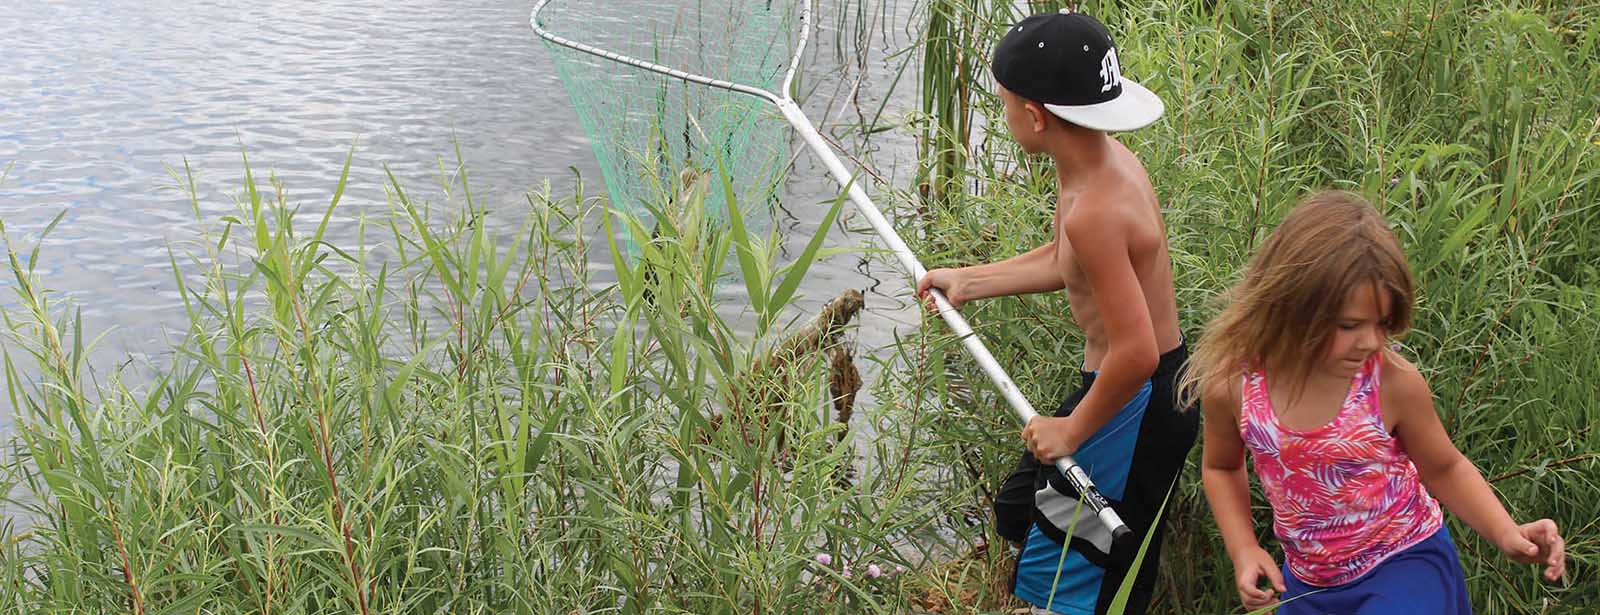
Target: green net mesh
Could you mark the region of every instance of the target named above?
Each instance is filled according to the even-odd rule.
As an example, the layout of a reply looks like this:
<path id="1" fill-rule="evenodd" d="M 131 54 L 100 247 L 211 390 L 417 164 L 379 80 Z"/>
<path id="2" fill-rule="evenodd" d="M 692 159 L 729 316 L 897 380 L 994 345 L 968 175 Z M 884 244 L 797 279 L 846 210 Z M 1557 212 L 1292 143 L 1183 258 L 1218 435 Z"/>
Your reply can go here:
<path id="1" fill-rule="evenodd" d="M 616 207 L 651 222 L 650 206 L 685 201 L 685 192 L 704 191 L 704 198 L 694 198 L 709 221 L 725 223 L 729 200 L 719 167 L 724 170 L 745 223 L 753 233 L 769 231 L 777 192 L 790 156 L 789 128 L 771 102 L 750 95 L 686 81 L 545 41 L 596 155 L 610 199 Z M 553 0 L 541 9 L 536 21 L 552 35 L 689 73 L 773 91 L 779 89 L 800 33 L 799 6 L 794 0 L 678 0 L 674 1 L 596 0 Z"/>

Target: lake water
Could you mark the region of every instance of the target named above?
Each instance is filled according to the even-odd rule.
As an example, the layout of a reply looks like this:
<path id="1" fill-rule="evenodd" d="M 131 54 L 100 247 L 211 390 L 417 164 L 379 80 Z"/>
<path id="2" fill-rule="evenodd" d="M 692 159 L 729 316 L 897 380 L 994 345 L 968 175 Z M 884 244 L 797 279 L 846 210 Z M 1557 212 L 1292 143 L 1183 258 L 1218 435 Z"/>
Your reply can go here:
<path id="1" fill-rule="evenodd" d="M 452 164 L 458 143 L 478 200 L 501 214 L 491 221 L 503 234 L 515 234 L 527 207 L 525 194 L 549 180 L 556 195 L 571 191 L 575 167 L 593 190 L 601 185 L 594 157 L 548 55 L 527 24 L 531 2 L 398 3 L 375 0 L 294 0 L 266 4 L 241 0 L 50 2 L 0 2 L 0 166 L 13 165 L 0 190 L 0 215 L 13 242 L 30 248 L 51 219 L 62 213 L 62 223 L 46 238 L 37 267 L 45 285 L 80 306 L 89 338 L 110 330 L 91 360 L 99 375 L 128 358 L 156 367 L 166 362 L 169 338 L 181 335 L 187 323 L 169 263 L 168 249 L 195 240 L 196 220 L 186 196 L 172 189 L 168 166 L 198 170 L 201 213 L 210 223 L 234 210 L 243 185 L 242 149 L 258 175 L 276 172 L 293 202 L 318 210 L 328 202 L 349 148 L 357 142 L 350 184 L 328 234 L 334 245 L 354 245 L 360 217 L 387 215 L 381 177 L 386 164 L 410 192 L 440 203 L 439 160 Z M 815 45 L 804 64 L 807 112 L 824 128 L 870 120 L 884 107 L 884 123 L 915 107 L 914 67 L 896 95 L 889 88 L 902 59 L 889 57 L 908 43 L 908 7 L 896 2 L 871 2 L 842 11 L 837 1 L 820 3 Z M 864 349 L 884 343 L 895 328 L 916 322 L 915 308 L 907 304 L 906 276 L 894 267 L 847 253 L 813 267 L 796 310 L 807 314 L 848 287 L 869 290 L 859 339 Z M 801 154 L 786 189 L 785 214 L 776 221 L 796 251 L 813 232 L 836 188 L 808 154 Z M 902 130 L 875 135 L 870 146 L 845 136 L 845 144 L 890 178 L 907 176 L 913 147 Z M 830 245 L 863 246 L 872 238 L 833 228 Z M 0 278 L 0 306 L 17 306 L 9 274 Z M 0 431 L 11 421 L 9 408 L 0 407 Z M 600 250 L 591 259 L 603 270 L 609 257 Z"/>

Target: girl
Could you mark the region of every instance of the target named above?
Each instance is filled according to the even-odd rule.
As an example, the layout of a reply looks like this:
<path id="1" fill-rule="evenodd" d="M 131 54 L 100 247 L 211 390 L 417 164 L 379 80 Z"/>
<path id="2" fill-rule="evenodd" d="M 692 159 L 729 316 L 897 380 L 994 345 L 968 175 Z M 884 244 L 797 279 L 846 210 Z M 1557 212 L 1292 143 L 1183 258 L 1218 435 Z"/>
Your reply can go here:
<path id="1" fill-rule="evenodd" d="M 1450 615 L 1471 613 L 1459 558 L 1443 521 L 1440 503 L 1517 562 L 1545 564 L 1544 578 L 1554 582 L 1564 574 L 1564 543 L 1553 520 L 1545 519 L 1519 525 L 1509 516 L 1478 470 L 1454 447 L 1436 415 L 1428 386 L 1418 369 L 1388 347 L 1387 339 L 1407 331 L 1413 315 L 1413 280 L 1400 245 L 1379 213 L 1358 195 L 1326 191 L 1304 200 L 1268 238 L 1251 260 L 1241 282 L 1229 291 L 1227 306 L 1206 328 L 1183 384 L 1186 399 L 1199 395 L 1205 416 L 1202 473 L 1206 493 L 1233 564 L 1238 594 L 1248 610 L 1267 607 L 1282 593 L 1278 614 Z M 1250 514 L 1250 493 L 1243 463 L 1246 448 L 1273 511 L 1274 529 L 1285 555 L 1283 572 L 1257 541 Z"/>

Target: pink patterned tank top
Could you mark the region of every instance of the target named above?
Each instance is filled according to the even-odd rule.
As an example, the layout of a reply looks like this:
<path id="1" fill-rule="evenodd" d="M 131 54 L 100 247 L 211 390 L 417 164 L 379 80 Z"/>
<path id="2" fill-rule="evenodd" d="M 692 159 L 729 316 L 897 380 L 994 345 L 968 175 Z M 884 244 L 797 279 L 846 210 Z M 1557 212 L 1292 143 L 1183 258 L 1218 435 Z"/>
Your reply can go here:
<path id="1" fill-rule="evenodd" d="M 1443 523 L 1438 502 L 1427 493 L 1411 460 L 1397 440 L 1385 429 L 1379 403 L 1380 351 L 1367 360 L 1357 372 L 1339 412 L 1326 425 L 1307 431 L 1296 431 L 1279 424 L 1268 394 L 1267 375 L 1260 369 L 1247 370 L 1244 380 L 1240 421 L 1241 436 L 1252 455 L 1255 472 L 1272 507 L 1275 533 L 1283 546 L 1287 566 L 1300 581 L 1317 586 L 1339 585 L 1356 579 L 1392 555 L 1433 535 Z"/>

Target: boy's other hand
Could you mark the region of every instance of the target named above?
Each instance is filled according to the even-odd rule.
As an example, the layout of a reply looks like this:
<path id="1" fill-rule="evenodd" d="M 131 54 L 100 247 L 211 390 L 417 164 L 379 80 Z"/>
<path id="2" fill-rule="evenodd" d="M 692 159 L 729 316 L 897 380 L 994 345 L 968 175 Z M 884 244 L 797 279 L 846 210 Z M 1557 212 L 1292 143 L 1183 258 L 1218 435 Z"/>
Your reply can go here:
<path id="1" fill-rule="evenodd" d="M 1030 420 L 1023 430 L 1022 435 L 1027 450 L 1043 464 L 1052 464 L 1061 457 L 1073 454 L 1081 443 L 1073 434 L 1071 417 L 1051 417 L 1040 415 Z"/>
<path id="2" fill-rule="evenodd" d="M 946 298 L 954 308 L 959 309 L 970 297 L 967 291 L 967 282 L 966 275 L 962 269 L 941 268 L 930 271 L 919 280 L 916 291 L 918 297 L 923 299 L 926 307 L 932 312 L 937 313 L 938 309 L 935 301 L 929 293 L 930 289 L 936 288 L 943 292 Z"/>
<path id="3" fill-rule="evenodd" d="M 1560 536 L 1557 525 L 1551 519 L 1541 519 L 1517 527 L 1515 532 L 1509 532 L 1500 540 L 1499 548 L 1514 560 L 1521 563 L 1546 565 L 1543 577 L 1548 581 L 1555 582 L 1561 579 L 1564 574 L 1565 564 L 1565 550 L 1564 539 Z"/>
<path id="4" fill-rule="evenodd" d="M 1282 575 L 1271 554 L 1258 546 L 1235 558 L 1233 563 L 1236 577 L 1236 589 L 1246 609 L 1252 611 L 1270 606 L 1275 602 L 1278 594 L 1286 591 Z M 1258 585 L 1264 580 L 1270 583 L 1270 588 L 1263 588 Z"/>

